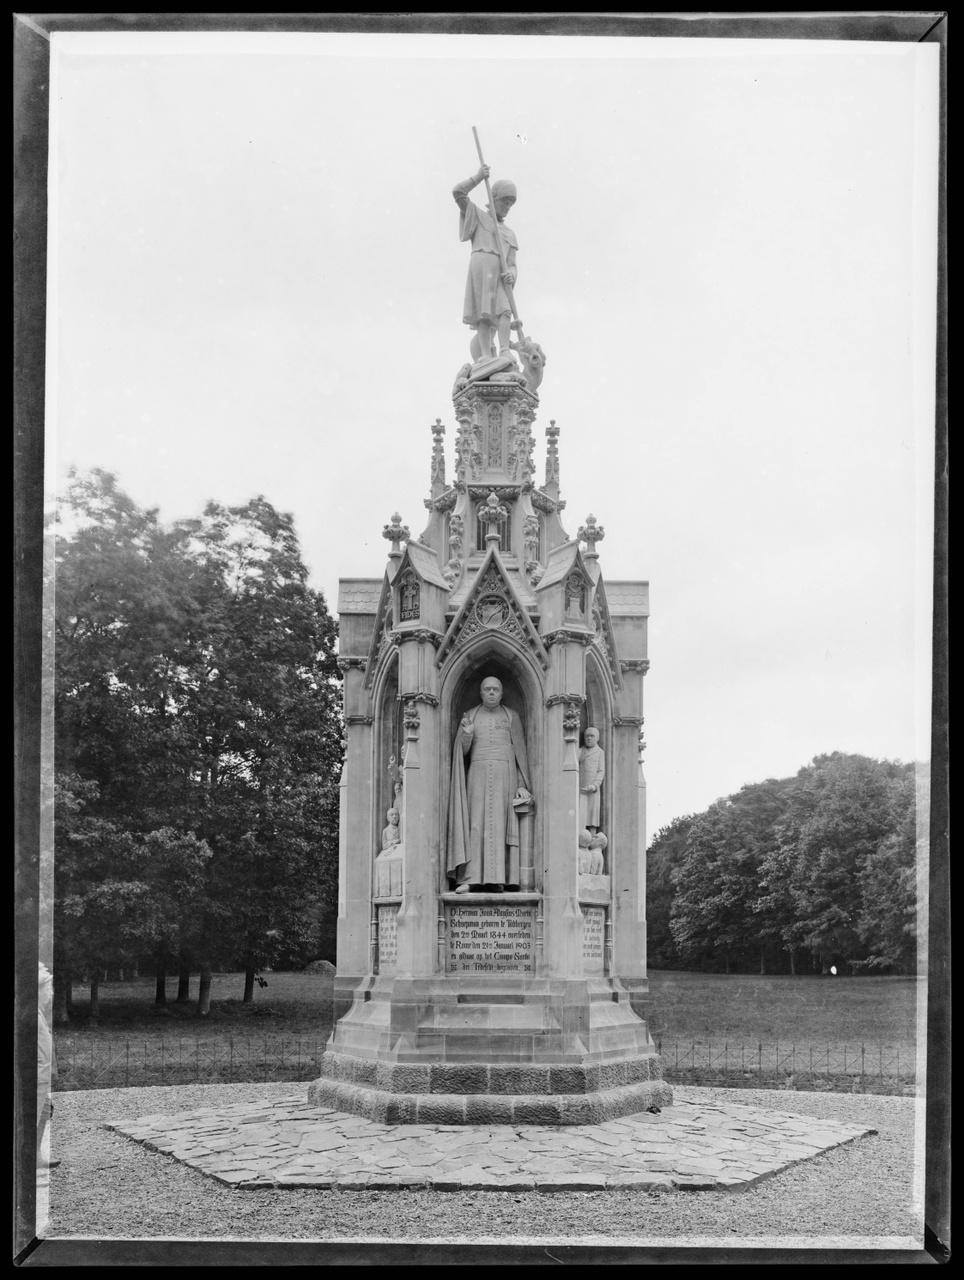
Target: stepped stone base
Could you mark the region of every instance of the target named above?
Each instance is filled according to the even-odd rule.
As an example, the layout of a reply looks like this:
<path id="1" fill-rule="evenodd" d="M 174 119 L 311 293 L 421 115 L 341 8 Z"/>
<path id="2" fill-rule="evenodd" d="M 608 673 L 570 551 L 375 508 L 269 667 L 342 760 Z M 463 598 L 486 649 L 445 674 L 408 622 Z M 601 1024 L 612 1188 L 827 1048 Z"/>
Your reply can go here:
<path id="1" fill-rule="evenodd" d="M 322 1057 L 322 1076 L 309 1087 L 309 1103 L 357 1114 L 384 1124 L 510 1124 L 561 1125 L 594 1124 L 672 1104 L 672 1091 L 660 1076 L 659 1058 L 652 1055 L 608 1062 L 559 1066 L 470 1063 L 382 1063 L 329 1052 Z"/>

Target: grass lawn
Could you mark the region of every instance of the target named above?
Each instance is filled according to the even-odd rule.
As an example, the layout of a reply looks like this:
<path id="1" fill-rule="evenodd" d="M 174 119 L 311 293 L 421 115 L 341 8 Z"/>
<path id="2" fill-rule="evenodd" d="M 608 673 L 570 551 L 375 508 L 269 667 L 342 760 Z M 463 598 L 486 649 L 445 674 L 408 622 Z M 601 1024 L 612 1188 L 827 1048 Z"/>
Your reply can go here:
<path id="1" fill-rule="evenodd" d="M 649 1025 L 653 1035 L 663 1039 L 698 1042 L 713 1040 L 884 1045 L 913 1047 L 915 1040 L 917 979 L 909 977 L 844 977 L 724 975 L 653 970 L 650 975 Z M 77 988 L 71 1026 L 58 1029 L 58 1035 L 77 1038 L 157 1040 L 184 1037 L 270 1038 L 328 1035 L 332 1009 L 331 977 L 298 973 L 268 973 L 266 988 L 255 988 L 253 1003 L 242 1005 L 243 973 L 213 975 L 211 1014 L 202 1020 L 196 1016 L 195 1001 L 179 1006 L 170 995 L 165 1006 L 155 1007 L 153 977 L 102 984 L 100 990 L 100 1027 L 89 1024 L 87 992 Z M 192 996 L 196 997 L 197 977 L 192 980 Z"/>
<path id="2" fill-rule="evenodd" d="M 58 1037 L 150 1041 L 183 1037 L 220 1038 L 326 1036 L 330 1032 L 332 1013 L 332 979 L 321 974 L 275 973 L 265 974 L 266 988 L 255 987 L 253 1002 L 245 1006 L 241 999 L 244 987 L 244 973 L 216 973 L 212 975 L 210 1015 L 202 1019 L 196 1015 L 197 975 L 192 976 L 190 1003 L 176 1003 L 176 980 L 169 980 L 167 1003 L 156 1007 L 154 977 L 102 983 L 99 990 L 100 1026 L 89 1023 L 89 991 L 80 985 L 75 986 L 70 1027 L 55 1028 Z"/>
<path id="3" fill-rule="evenodd" d="M 911 1090 L 914 1069 L 916 978 L 768 977 L 657 971 L 651 974 L 650 1029 L 660 1047 L 667 1078 L 678 1083 L 782 1087 L 858 1088 L 897 1093 Z M 332 1025 L 332 978 L 321 974 L 270 973 L 250 1004 L 242 1004 L 243 974 L 214 974 L 210 1016 L 198 1019 L 195 1002 L 155 1006 L 153 978 L 105 983 L 100 988 L 100 1025 L 90 1023 L 88 993 L 78 990 L 70 1026 L 55 1028 L 60 1090 L 203 1082 L 313 1080 Z"/>
<path id="4" fill-rule="evenodd" d="M 663 1039 L 698 1042 L 728 1038 L 732 1041 L 899 1046 L 911 1052 L 916 1040 L 916 1011 L 918 980 L 913 977 L 847 977 L 723 975 L 651 970 L 648 1020 L 652 1034 Z"/>

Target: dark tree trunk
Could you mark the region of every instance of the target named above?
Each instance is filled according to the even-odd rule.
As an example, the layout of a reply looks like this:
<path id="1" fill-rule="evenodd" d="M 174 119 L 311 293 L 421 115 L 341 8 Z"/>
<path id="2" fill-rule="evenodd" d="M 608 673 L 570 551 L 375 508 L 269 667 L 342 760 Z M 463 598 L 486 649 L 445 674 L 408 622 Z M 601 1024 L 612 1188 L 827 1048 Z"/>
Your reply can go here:
<path id="1" fill-rule="evenodd" d="M 253 995 L 256 969 L 252 967 L 245 969 L 245 980 L 243 998 L 243 1003 L 251 1003 L 253 1000 Z"/>
<path id="2" fill-rule="evenodd" d="M 795 955 L 794 950 L 791 948 L 789 952 L 790 964 L 790 969 L 791 975 L 796 976 Z"/>
<path id="3" fill-rule="evenodd" d="M 89 1020 L 92 1025 L 98 1025 L 100 1012 L 99 1007 L 99 997 L 100 975 L 99 972 L 91 977 L 90 984 L 90 993 Z"/>
<path id="4" fill-rule="evenodd" d="M 731 972 L 731 964 L 730 955 L 728 951 L 725 954 L 725 972 L 728 976 Z"/>
<path id="5" fill-rule="evenodd" d="M 166 968 L 163 962 L 159 962 L 156 969 L 155 1005 L 162 1005 L 166 1003 Z"/>
<path id="6" fill-rule="evenodd" d="M 190 999 L 190 985 L 191 969 L 183 966 L 179 970 L 178 980 L 177 1003 L 187 1003 Z"/>
<path id="7" fill-rule="evenodd" d="M 211 987 L 212 973 L 210 967 L 203 964 L 200 969 L 200 974 L 197 1013 L 199 1017 L 205 1017 L 209 1015 L 211 1002 Z"/>
<path id="8" fill-rule="evenodd" d="M 760 956 L 760 975 L 765 977 L 766 973 L 765 953 L 761 947 Z"/>
<path id="9" fill-rule="evenodd" d="M 67 1025 L 69 1021 L 69 1003 L 70 977 L 68 971 L 55 971 L 54 980 L 54 991 L 52 1016 L 54 1025 L 59 1026 Z"/>

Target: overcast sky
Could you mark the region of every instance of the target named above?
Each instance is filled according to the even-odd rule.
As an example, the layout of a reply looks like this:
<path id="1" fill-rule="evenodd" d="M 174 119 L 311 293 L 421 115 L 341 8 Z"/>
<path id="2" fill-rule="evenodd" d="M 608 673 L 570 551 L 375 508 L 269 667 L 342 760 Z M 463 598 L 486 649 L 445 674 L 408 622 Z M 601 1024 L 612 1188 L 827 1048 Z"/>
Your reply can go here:
<path id="1" fill-rule="evenodd" d="M 387 548 L 380 529 L 396 509 L 416 533 L 424 526 L 433 420 L 443 419 L 452 477 L 452 384 L 471 337 L 461 320 L 467 257 L 450 188 L 479 167 L 470 127 L 477 125 L 492 173 L 517 183 L 518 302 L 525 327 L 548 355 L 537 423 L 538 484 L 544 482 L 544 427 L 558 422 L 566 526 L 571 536 L 591 511 L 604 526 L 602 574 L 652 583 L 646 721 L 650 832 L 750 782 L 794 773 L 817 753 L 840 750 L 910 761 L 927 754 L 933 417 L 938 45 L 925 44 L 497 37 L 93 33 L 53 35 L 48 399 L 49 489 L 73 466 L 110 469 L 134 499 L 169 520 L 199 513 L 207 499 L 240 504 L 258 493 L 294 516 L 312 579 L 336 609 L 338 577 L 381 576 Z"/>

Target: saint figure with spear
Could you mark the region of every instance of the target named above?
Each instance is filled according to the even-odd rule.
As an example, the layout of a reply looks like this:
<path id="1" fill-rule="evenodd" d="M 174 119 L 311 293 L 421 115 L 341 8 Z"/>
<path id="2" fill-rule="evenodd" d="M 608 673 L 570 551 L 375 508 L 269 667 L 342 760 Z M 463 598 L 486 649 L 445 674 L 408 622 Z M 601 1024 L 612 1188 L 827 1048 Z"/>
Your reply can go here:
<path id="1" fill-rule="evenodd" d="M 466 289 L 463 320 L 477 332 L 470 343 L 470 352 L 476 364 L 499 356 L 501 368 L 516 367 L 510 351 L 510 335 L 513 328 L 521 330 L 512 292 L 516 277 L 515 259 L 518 243 L 515 235 L 505 223 L 505 217 L 516 201 L 516 187 L 510 180 L 501 180 L 489 185 L 490 168 L 483 162 L 477 131 L 473 129 L 481 163 L 478 173 L 453 187 L 453 196 L 460 209 L 459 240 L 471 242 L 472 248 Z M 484 181 L 488 198 L 487 209 L 483 211 L 468 199 L 468 192 Z M 493 342 L 498 335 L 498 352 Z"/>

